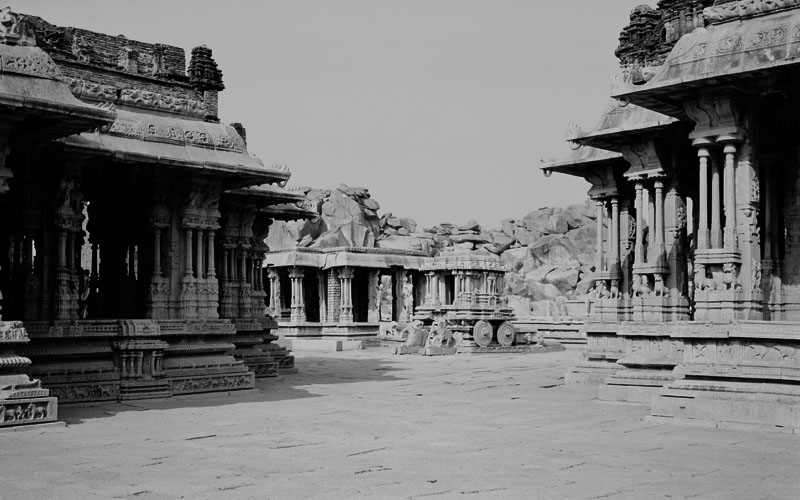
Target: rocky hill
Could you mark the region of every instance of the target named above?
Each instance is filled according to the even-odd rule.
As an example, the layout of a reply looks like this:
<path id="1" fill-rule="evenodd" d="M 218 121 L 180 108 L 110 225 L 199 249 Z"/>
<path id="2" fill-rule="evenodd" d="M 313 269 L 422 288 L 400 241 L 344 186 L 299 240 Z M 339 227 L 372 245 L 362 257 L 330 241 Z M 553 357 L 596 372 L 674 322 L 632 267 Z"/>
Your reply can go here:
<path id="1" fill-rule="evenodd" d="M 365 188 L 342 185 L 332 190 L 302 188 L 311 207 L 320 215 L 314 220 L 287 222 L 277 221 L 272 225 L 266 243 L 273 250 L 299 246 L 312 248 L 351 247 L 373 247 L 418 250 L 433 256 L 443 251 L 480 252 L 498 255 L 509 271 L 506 278 L 506 289 L 510 303 L 520 317 L 546 315 L 559 297 L 580 298 L 594 285 L 592 275 L 596 232 L 594 210 L 588 205 L 572 205 L 565 208 L 539 208 L 517 219 L 502 220 L 498 229 L 484 229 L 474 220 L 461 225 L 442 223 L 430 228 L 420 229 L 414 220 L 395 216 L 391 213 L 379 214 L 380 206 Z"/>

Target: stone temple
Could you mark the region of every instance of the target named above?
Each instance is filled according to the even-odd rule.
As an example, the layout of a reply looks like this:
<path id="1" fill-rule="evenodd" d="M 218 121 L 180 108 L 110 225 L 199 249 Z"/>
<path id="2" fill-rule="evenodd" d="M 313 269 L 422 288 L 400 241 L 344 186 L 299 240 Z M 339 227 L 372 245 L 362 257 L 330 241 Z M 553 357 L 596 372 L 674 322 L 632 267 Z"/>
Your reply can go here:
<path id="1" fill-rule="evenodd" d="M 40 18 L 19 15 L 6 8 L 0 12 L 0 224 L 0 286 L 4 320 L 0 329 L 0 426 L 56 419 L 56 396 L 61 403 L 165 397 L 182 394 L 252 388 L 256 376 L 275 376 L 281 369 L 293 370 L 293 356 L 272 342 L 275 322 L 265 314 L 265 295 L 260 264 L 267 249 L 263 242 L 272 221 L 308 217 L 301 195 L 282 188 L 291 175 L 285 167 L 268 167 L 247 152 L 245 129 L 239 124 L 222 124 L 218 118 L 218 95 L 225 87 L 211 50 L 203 45 L 192 50 L 188 63 L 184 49 L 49 24 Z"/>
<path id="2" fill-rule="evenodd" d="M 587 131 L 572 126 L 567 137 L 575 147 L 569 158 L 544 166 L 545 174 L 556 172 L 583 177 L 590 183 L 597 216 L 596 280 L 590 317 L 585 326 L 588 344 L 585 360 L 566 374 L 571 383 L 598 383 L 600 399 L 651 403 L 653 416 L 707 422 L 730 422 L 796 432 L 800 425 L 800 184 L 798 129 L 800 46 L 800 2 L 793 0 L 761 1 L 717 1 L 661 0 L 657 9 L 642 5 L 633 10 L 617 51 L 623 74 L 614 84 L 612 99 L 598 125 Z"/>

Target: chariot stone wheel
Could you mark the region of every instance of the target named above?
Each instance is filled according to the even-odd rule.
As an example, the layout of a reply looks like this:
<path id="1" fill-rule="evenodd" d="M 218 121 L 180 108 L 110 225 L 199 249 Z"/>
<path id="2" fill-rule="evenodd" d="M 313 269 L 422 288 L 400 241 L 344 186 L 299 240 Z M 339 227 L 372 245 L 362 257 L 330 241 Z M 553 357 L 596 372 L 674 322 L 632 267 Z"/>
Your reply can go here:
<path id="1" fill-rule="evenodd" d="M 492 341 L 493 331 L 491 324 L 487 321 L 483 320 L 478 320 L 473 327 L 473 338 L 476 344 L 481 347 L 488 347 Z"/>
<path id="2" fill-rule="evenodd" d="M 503 321 L 497 328 L 496 334 L 498 343 L 502 346 L 508 347 L 512 346 L 515 340 L 516 335 L 516 331 L 514 326 L 508 321 Z"/>

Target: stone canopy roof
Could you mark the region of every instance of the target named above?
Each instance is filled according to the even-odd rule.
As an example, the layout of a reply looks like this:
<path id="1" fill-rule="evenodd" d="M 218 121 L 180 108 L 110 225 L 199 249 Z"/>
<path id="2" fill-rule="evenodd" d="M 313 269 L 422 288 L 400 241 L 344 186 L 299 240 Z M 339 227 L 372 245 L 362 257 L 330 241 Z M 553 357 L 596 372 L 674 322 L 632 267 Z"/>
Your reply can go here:
<path id="1" fill-rule="evenodd" d="M 67 86 L 61 80 L 61 73 L 50 57 L 38 47 L 10 45 L 0 42 L 0 107 L 5 119 L 16 122 L 15 137 L 34 142 L 40 142 L 108 124 L 114 119 L 114 113 L 110 110 L 84 103 L 74 97 Z"/>
<path id="2" fill-rule="evenodd" d="M 614 97 L 674 116 L 682 117 L 684 112 L 669 96 L 715 85 L 739 83 L 745 78 L 795 66 L 800 62 L 800 2 L 774 0 L 770 2 L 751 1 L 747 2 L 732 2 L 712 8 L 718 10 L 723 9 L 727 12 L 741 12 L 742 4 L 785 4 L 782 9 L 761 10 L 756 17 L 721 17 L 722 22 L 698 29 L 682 37 L 650 81 L 638 87 L 622 80 L 614 91 Z"/>
<path id="3" fill-rule="evenodd" d="M 262 182 L 287 181 L 291 174 L 286 170 L 265 167 L 261 161 L 247 152 L 242 138 L 232 126 L 216 123 L 186 119 L 176 116 L 150 114 L 131 110 L 117 109 L 115 122 L 109 127 L 68 137 L 60 141 L 69 148 L 82 150 L 82 154 L 95 155 L 131 163 L 157 164 L 164 168 L 172 167 L 235 175 L 242 185 L 252 184 L 254 180 Z"/>
<path id="4" fill-rule="evenodd" d="M 593 168 L 598 168 L 620 164 L 626 164 L 621 153 L 611 151 L 590 146 L 585 146 L 579 145 L 562 160 L 551 162 L 541 167 L 542 172 L 547 176 L 554 172 L 583 177 L 587 171 Z"/>
<path id="5" fill-rule="evenodd" d="M 678 121 L 674 118 L 633 104 L 627 104 L 611 99 L 598 124 L 589 132 L 584 132 L 580 130 L 576 130 L 566 139 L 575 143 L 613 151 L 620 151 L 621 146 L 630 143 L 631 137 L 636 135 L 649 134 L 659 129 L 665 129 Z"/>

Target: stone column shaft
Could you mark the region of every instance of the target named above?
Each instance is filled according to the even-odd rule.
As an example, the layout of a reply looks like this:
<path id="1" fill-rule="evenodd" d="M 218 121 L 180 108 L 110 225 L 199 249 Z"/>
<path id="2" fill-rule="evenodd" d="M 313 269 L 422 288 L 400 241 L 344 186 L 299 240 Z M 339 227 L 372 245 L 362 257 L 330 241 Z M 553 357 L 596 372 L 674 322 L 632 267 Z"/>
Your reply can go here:
<path id="1" fill-rule="evenodd" d="M 208 259 L 207 268 L 207 275 L 209 278 L 216 277 L 215 266 L 215 236 L 213 230 L 209 230 L 207 233 Z"/>
<path id="2" fill-rule="evenodd" d="M 634 254 L 634 264 L 643 264 L 644 260 L 643 223 L 644 225 L 643 208 L 643 187 L 642 180 L 640 179 L 635 182 L 636 198 L 635 202 L 636 214 L 636 236 Z"/>
<path id="3" fill-rule="evenodd" d="M 662 180 L 658 179 L 654 182 L 655 212 L 654 247 L 655 263 L 663 264 L 666 252 L 665 243 L 665 234 L 664 199 L 663 184 Z"/>
<path id="4" fill-rule="evenodd" d="M 697 248 L 701 250 L 708 249 L 709 245 L 708 212 L 708 162 L 709 152 L 705 147 L 698 148 L 699 166 L 698 212 L 697 239 Z"/>
<path id="5" fill-rule="evenodd" d="M 713 161 L 711 167 L 712 172 L 711 177 L 711 219 L 710 242 L 711 248 L 722 248 L 722 235 L 721 216 L 722 206 L 720 198 L 720 166 L 717 161 Z"/>
<path id="6" fill-rule="evenodd" d="M 136 279 L 135 272 L 136 268 L 135 263 L 136 253 L 136 249 L 135 245 L 131 244 L 128 247 L 128 277 L 132 279 Z"/>
<path id="7" fill-rule="evenodd" d="M 193 264 L 192 260 L 193 248 L 193 233 L 192 229 L 186 229 L 186 238 L 185 253 L 186 259 L 185 276 L 190 278 L 193 274 Z"/>
<path id="8" fill-rule="evenodd" d="M 603 201 L 599 198 L 595 200 L 596 210 L 596 227 L 597 237 L 596 254 L 595 258 L 596 262 L 596 271 L 600 272 L 605 270 L 603 250 L 603 245 L 604 233 L 603 229 L 604 221 L 604 214 Z"/>
<path id="9" fill-rule="evenodd" d="M 153 277 L 161 277 L 162 273 L 161 266 L 161 228 L 155 226 L 154 230 L 153 267 Z"/>
<path id="10" fill-rule="evenodd" d="M 318 270 L 317 273 L 318 285 L 319 307 L 319 312 L 320 322 L 325 322 L 327 319 L 327 297 L 326 288 L 327 278 L 323 270 Z"/>
<path id="11" fill-rule="evenodd" d="M 724 182 L 725 208 L 725 225 L 724 246 L 726 250 L 732 251 L 736 249 L 736 207 L 735 184 L 735 157 L 737 150 L 735 144 L 729 143 L 724 146 L 725 159 Z"/>
<path id="12" fill-rule="evenodd" d="M 204 234 L 203 230 L 197 230 L 196 247 L 195 245 L 196 257 L 196 278 L 203 278 L 203 247 L 204 243 L 203 238 Z"/>
<path id="13" fill-rule="evenodd" d="M 617 196 L 611 197 L 611 236 L 610 238 L 612 243 L 610 256 L 611 262 L 609 269 L 616 272 L 619 271 L 620 265 L 620 228 L 619 205 L 619 201 Z"/>

